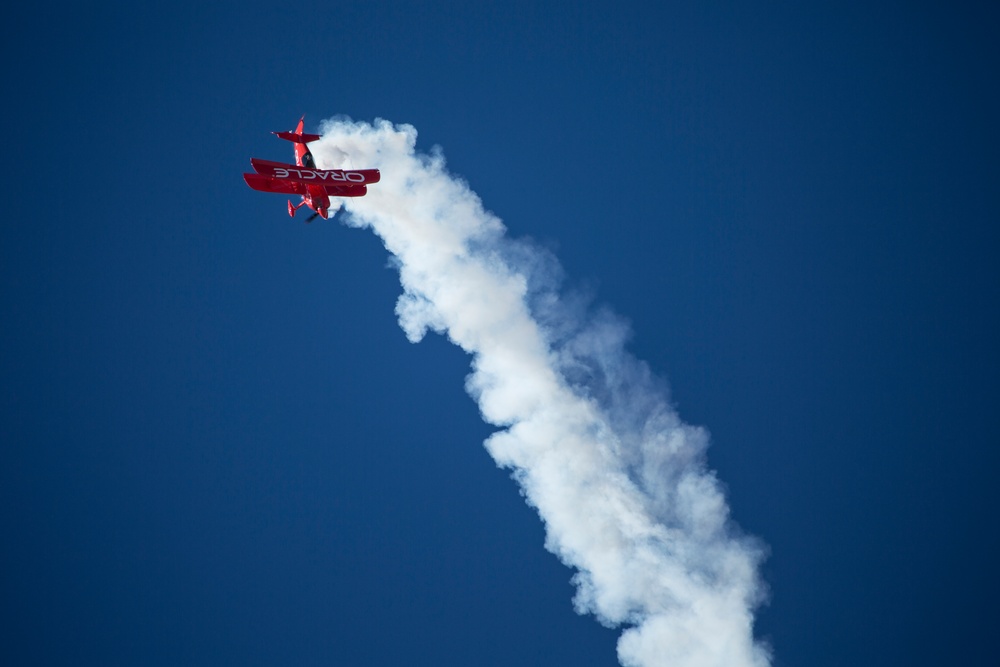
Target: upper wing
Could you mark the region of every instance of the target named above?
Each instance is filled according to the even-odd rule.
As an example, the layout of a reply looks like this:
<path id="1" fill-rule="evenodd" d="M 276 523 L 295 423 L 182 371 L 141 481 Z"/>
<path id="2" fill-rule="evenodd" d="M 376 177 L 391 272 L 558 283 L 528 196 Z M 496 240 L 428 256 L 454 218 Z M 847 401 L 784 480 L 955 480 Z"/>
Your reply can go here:
<path id="1" fill-rule="evenodd" d="M 307 195 L 307 187 L 304 183 L 282 179 L 268 177 L 258 174 L 244 173 L 243 175 L 246 182 L 251 188 L 260 191 L 286 194 Z"/>
<path id="2" fill-rule="evenodd" d="M 264 176 L 301 182 L 311 185 L 330 185 L 347 186 L 373 184 L 380 181 L 380 172 L 376 169 L 352 170 L 327 170 L 315 169 L 254 158 L 251 158 L 251 164 L 258 173 Z"/>
<path id="3" fill-rule="evenodd" d="M 367 189 L 365 185 L 350 185 L 342 186 L 324 185 L 323 188 L 329 196 L 340 197 L 356 197 L 363 196 L 367 193 Z"/>

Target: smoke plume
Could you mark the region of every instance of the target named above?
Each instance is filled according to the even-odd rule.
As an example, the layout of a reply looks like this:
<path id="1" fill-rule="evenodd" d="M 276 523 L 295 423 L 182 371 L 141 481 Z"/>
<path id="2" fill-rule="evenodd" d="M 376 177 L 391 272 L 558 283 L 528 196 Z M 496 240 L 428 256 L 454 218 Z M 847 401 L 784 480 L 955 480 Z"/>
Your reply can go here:
<path id="1" fill-rule="evenodd" d="M 466 387 L 488 422 L 502 428 L 484 443 L 498 465 L 509 469 L 546 525 L 546 548 L 575 570 L 575 608 L 609 626 L 626 625 L 618 644 L 619 661 L 626 667 L 762 667 L 769 664 L 768 648 L 753 640 L 753 611 L 764 595 L 757 571 L 764 551 L 758 542 L 742 536 L 729 520 L 726 500 L 714 473 L 704 466 L 707 433 L 680 421 L 659 384 L 645 365 L 625 352 L 627 327 L 614 315 L 559 296 L 559 264 L 543 250 L 506 238 L 504 227 L 462 180 L 448 173 L 440 152 L 428 156 L 415 151 L 416 131 L 412 126 L 335 120 L 324 123 L 324 137 L 311 148 L 322 168 L 380 168 L 383 179 L 365 197 L 345 200 L 347 225 L 371 228 L 397 259 L 403 292 L 395 308 L 402 328 L 413 343 L 432 330 L 446 336 L 473 357 Z"/>

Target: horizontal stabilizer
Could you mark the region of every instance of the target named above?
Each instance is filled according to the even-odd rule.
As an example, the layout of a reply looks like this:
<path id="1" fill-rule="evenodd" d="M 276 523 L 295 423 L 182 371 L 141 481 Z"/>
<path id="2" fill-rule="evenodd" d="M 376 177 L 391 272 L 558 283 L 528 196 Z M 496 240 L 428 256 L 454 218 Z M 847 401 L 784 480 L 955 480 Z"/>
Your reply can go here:
<path id="1" fill-rule="evenodd" d="M 297 132 L 282 131 L 278 132 L 273 132 L 277 137 L 296 143 L 304 144 L 319 140 L 322 135 Z"/>

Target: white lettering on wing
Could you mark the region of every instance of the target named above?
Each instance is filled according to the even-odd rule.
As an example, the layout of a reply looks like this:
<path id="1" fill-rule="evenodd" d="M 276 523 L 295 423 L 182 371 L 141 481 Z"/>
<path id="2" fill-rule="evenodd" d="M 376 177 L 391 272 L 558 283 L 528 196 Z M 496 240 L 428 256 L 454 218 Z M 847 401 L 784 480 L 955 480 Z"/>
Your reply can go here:
<path id="1" fill-rule="evenodd" d="M 366 178 L 364 174 L 360 172 L 331 170 L 293 169 L 295 168 L 273 167 L 274 172 L 273 176 L 279 178 L 296 178 L 300 180 L 316 180 L 358 183 L 362 184 L 366 182 Z"/>

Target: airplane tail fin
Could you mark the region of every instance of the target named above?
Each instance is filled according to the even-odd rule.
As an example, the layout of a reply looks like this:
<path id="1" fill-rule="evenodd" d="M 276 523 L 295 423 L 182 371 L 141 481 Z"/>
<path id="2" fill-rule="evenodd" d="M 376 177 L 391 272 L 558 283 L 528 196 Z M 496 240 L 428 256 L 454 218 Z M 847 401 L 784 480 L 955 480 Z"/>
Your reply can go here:
<path id="1" fill-rule="evenodd" d="M 277 131 L 272 133 L 281 138 L 299 144 L 304 144 L 318 140 L 322 137 L 317 134 L 303 133 L 304 119 L 304 115 L 298 122 L 294 131 Z"/>

